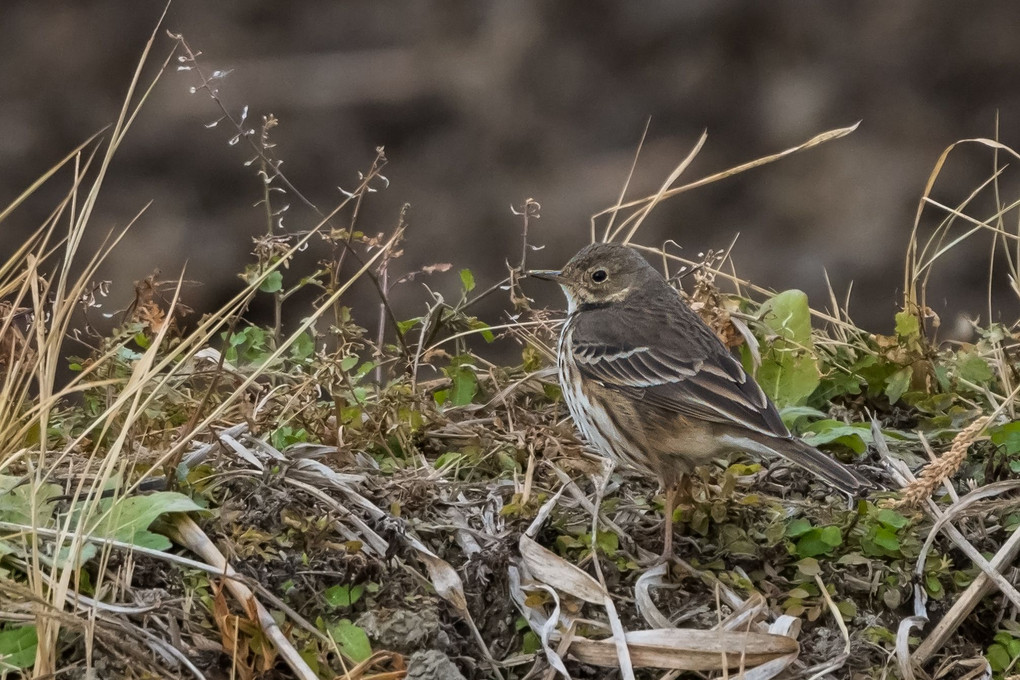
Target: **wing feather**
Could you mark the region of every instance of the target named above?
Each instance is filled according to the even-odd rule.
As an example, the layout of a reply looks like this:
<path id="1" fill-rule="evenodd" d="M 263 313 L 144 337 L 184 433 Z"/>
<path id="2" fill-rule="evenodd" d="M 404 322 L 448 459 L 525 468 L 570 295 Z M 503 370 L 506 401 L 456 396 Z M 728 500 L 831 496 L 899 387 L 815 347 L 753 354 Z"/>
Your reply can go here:
<path id="1" fill-rule="evenodd" d="M 744 371 L 741 365 L 697 315 L 675 298 L 670 304 L 652 306 L 657 312 L 653 318 L 643 317 L 621 305 L 579 313 L 572 320 L 571 349 L 580 371 L 586 377 L 664 411 L 720 424 L 735 425 L 770 436 L 786 437 L 790 436 L 777 411 L 759 387 Z"/>

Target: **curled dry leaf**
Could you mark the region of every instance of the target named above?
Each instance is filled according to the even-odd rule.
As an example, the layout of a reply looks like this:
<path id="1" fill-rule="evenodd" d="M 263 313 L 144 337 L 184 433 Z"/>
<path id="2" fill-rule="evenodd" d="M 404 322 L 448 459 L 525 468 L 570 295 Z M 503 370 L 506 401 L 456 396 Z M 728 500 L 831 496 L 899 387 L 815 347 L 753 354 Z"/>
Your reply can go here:
<path id="1" fill-rule="evenodd" d="M 799 644 L 791 637 L 766 633 L 680 629 L 655 629 L 626 633 L 626 639 L 634 667 L 650 667 L 673 670 L 712 671 L 756 666 L 799 653 Z M 569 654 L 582 663 L 614 668 L 618 663 L 615 643 L 612 639 L 598 640 L 577 639 L 571 644 Z"/>
<path id="2" fill-rule="evenodd" d="M 519 541 L 519 550 L 528 568 L 535 578 L 577 598 L 593 604 L 601 605 L 605 602 L 606 594 L 603 588 L 590 576 L 580 569 L 559 557 L 527 536 L 522 534 Z"/>
<path id="3" fill-rule="evenodd" d="M 671 628 L 675 627 L 654 603 L 651 593 L 652 588 L 663 587 L 668 585 L 665 579 L 668 569 L 667 563 L 663 562 L 648 570 L 640 576 L 635 585 L 635 604 L 646 623 L 655 628 Z"/>

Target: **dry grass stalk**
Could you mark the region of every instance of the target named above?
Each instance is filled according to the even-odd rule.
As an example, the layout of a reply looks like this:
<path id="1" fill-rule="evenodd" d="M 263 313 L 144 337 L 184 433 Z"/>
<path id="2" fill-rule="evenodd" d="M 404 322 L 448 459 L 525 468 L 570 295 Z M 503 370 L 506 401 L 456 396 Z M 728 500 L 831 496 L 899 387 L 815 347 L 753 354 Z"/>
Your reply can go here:
<path id="1" fill-rule="evenodd" d="M 912 508 L 929 498 L 942 483 L 953 476 L 966 458 L 969 447 L 979 436 L 990 421 L 989 416 L 979 418 L 955 436 L 949 452 L 926 465 L 915 480 L 902 488 L 900 498 L 891 502 L 889 506 L 897 508 Z"/>

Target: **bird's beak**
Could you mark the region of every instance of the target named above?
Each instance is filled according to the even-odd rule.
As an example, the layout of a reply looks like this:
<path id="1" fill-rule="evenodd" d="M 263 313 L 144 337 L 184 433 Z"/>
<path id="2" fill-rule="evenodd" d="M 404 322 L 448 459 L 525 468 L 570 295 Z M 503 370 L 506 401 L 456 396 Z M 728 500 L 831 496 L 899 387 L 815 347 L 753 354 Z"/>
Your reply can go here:
<path id="1" fill-rule="evenodd" d="M 562 283 L 563 281 L 562 272 L 559 270 L 529 270 L 527 273 L 530 277 Z"/>

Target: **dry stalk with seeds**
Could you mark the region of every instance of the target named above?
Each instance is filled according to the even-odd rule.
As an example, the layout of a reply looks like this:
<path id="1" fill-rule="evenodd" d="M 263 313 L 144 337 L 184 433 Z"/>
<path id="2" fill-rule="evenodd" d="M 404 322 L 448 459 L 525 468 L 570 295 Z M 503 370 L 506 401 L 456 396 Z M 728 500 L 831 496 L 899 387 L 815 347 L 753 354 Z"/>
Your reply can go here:
<path id="1" fill-rule="evenodd" d="M 901 497 L 889 504 L 892 508 L 912 508 L 931 497 L 932 493 L 946 480 L 953 476 L 966 458 L 969 447 L 978 438 L 990 421 L 991 417 L 985 416 L 978 419 L 955 436 L 949 452 L 926 465 L 916 479 L 901 490 Z"/>

